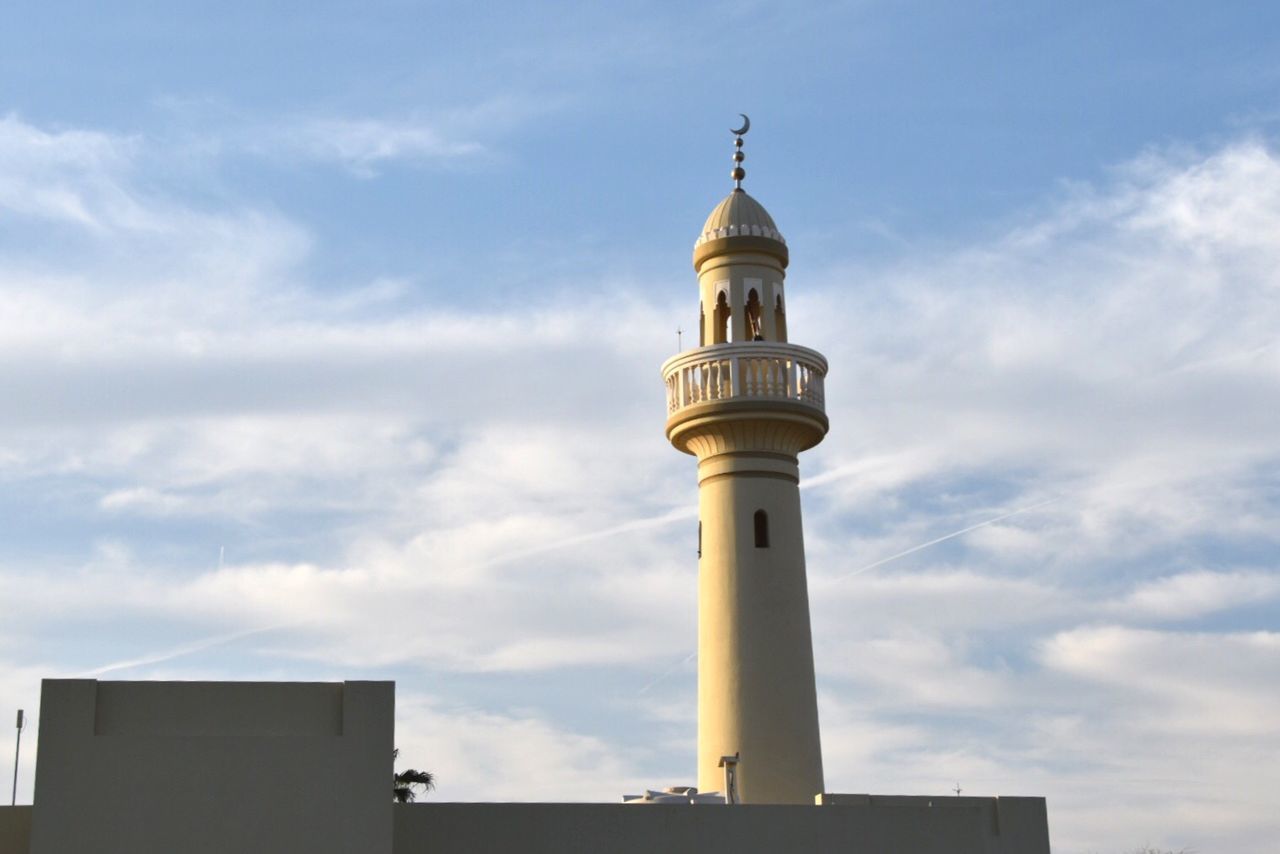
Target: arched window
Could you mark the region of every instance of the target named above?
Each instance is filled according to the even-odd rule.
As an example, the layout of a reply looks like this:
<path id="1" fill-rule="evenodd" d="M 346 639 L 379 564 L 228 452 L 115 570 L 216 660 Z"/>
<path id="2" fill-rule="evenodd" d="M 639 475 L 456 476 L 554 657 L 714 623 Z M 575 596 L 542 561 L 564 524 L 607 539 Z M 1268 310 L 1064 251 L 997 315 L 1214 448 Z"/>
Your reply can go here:
<path id="1" fill-rule="evenodd" d="M 779 342 L 787 342 L 785 314 L 783 309 L 782 296 L 779 294 L 776 299 L 775 314 L 775 333 Z"/>
<path id="2" fill-rule="evenodd" d="M 722 291 L 718 297 L 715 309 L 714 320 L 714 344 L 729 342 L 731 310 L 728 304 L 726 293 Z"/>
<path id="3" fill-rule="evenodd" d="M 702 524 L 699 520 L 697 534 L 697 554 L 698 558 L 702 558 Z"/>
<path id="4" fill-rule="evenodd" d="M 762 509 L 756 511 L 754 515 L 754 543 L 756 548 L 769 548 L 769 542 L 768 519 L 766 512 Z"/>
<path id="5" fill-rule="evenodd" d="M 705 315 L 702 303 L 700 301 L 699 310 L 699 347 L 705 346 L 706 340 L 706 328 Z"/>
<path id="6" fill-rule="evenodd" d="M 746 317 L 748 328 L 747 340 L 758 341 L 764 341 L 761 304 L 758 293 L 755 289 L 751 289 L 749 293 L 746 308 Z"/>

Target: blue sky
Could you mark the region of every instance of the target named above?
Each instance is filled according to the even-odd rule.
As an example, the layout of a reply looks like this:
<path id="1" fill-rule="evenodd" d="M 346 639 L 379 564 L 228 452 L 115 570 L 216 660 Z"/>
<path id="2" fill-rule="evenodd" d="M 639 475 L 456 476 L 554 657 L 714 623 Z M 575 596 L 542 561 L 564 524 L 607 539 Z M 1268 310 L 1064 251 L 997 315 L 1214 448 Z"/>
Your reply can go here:
<path id="1" fill-rule="evenodd" d="M 1268 4 L 1120 3 L 506 4 L 39 4 L 7 6 L 0 20 L 0 705 L 35 709 L 40 677 L 96 674 L 106 678 L 396 679 L 401 755 L 438 773 L 441 799 L 592 799 L 694 778 L 694 470 L 663 441 L 660 366 L 697 310 L 689 253 L 704 216 L 729 189 L 730 124 L 750 113 L 745 182 L 788 236 L 792 338 L 829 356 L 832 435 L 801 461 L 828 788 L 843 791 L 1047 795 L 1055 851 L 1118 852 L 1146 843 L 1261 854 L 1274 844 L 1280 690 L 1280 445 L 1280 101 L 1280 14 Z M 1024 511 L 882 564 L 884 558 L 1016 510 Z"/>

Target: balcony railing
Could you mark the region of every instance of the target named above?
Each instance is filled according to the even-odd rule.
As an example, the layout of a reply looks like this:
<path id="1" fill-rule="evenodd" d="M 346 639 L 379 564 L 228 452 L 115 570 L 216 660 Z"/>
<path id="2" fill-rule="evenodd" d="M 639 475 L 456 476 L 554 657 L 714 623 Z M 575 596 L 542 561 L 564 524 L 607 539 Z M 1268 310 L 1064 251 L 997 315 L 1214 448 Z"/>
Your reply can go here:
<path id="1" fill-rule="evenodd" d="M 669 417 L 687 406 L 714 401 L 763 400 L 788 400 L 806 404 L 824 411 L 824 380 L 827 369 L 826 359 L 814 350 L 786 343 L 744 342 L 703 347 L 681 353 L 666 362 L 662 370 L 667 389 Z"/>

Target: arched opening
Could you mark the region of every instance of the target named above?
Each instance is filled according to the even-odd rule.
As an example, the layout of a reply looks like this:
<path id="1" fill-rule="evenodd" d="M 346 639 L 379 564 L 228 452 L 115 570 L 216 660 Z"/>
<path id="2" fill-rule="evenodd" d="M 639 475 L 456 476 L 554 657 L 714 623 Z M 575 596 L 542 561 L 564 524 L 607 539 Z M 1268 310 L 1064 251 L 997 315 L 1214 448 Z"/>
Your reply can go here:
<path id="1" fill-rule="evenodd" d="M 769 542 L 768 518 L 766 512 L 762 509 L 756 511 L 754 515 L 754 543 L 756 548 L 769 548 Z"/>
<path id="2" fill-rule="evenodd" d="M 702 524 L 699 520 L 697 532 L 697 554 L 698 558 L 702 558 Z"/>
<path id="3" fill-rule="evenodd" d="M 714 316 L 714 344 L 726 343 L 730 340 L 731 310 L 728 304 L 726 293 L 722 291 L 718 296 Z"/>
<path id="4" fill-rule="evenodd" d="M 705 346 L 706 340 L 706 329 L 705 314 L 703 305 L 700 301 L 699 308 L 699 347 Z"/>
<path id="5" fill-rule="evenodd" d="M 775 329 L 778 342 L 787 342 L 785 313 L 783 307 L 782 297 L 780 294 L 776 297 L 775 316 Z"/>
<path id="6" fill-rule="evenodd" d="M 750 289 L 746 309 L 746 316 L 748 328 L 748 339 L 754 341 L 764 341 L 761 304 L 758 293 L 755 289 Z"/>

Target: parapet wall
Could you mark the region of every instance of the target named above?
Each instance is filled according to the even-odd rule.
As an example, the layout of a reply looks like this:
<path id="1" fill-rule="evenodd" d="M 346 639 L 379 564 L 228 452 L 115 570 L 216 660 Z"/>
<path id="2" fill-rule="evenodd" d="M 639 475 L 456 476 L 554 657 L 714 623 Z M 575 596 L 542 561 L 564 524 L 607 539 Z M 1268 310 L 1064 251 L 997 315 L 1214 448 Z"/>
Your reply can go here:
<path id="1" fill-rule="evenodd" d="M 392 682 L 300 683 L 100 682 L 93 680 L 47 680 L 43 683 L 30 854 L 277 854 L 296 851 L 311 854 L 391 854 L 391 789 L 395 688 Z"/>
<path id="2" fill-rule="evenodd" d="M 455 803 L 391 804 L 394 686 L 391 682 L 301 683 L 154 683 L 45 680 L 42 696 L 34 807 L 0 808 L 0 854 L 474 854 L 511 851 L 526 854 L 652 854 L 661 850 L 711 854 L 1050 854 L 1044 798 L 971 798 L 823 794 L 814 805 L 651 805 L 592 803 Z"/>
<path id="3" fill-rule="evenodd" d="M 987 835 L 985 854 L 1050 854 L 1046 800 L 1042 797 L 988 797 L 910 796 L 856 794 L 822 794 L 816 799 L 818 804 L 827 807 L 851 808 L 890 814 L 894 811 L 904 811 L 903 815 L 916 814 L 923 810 L 941 810 L 964 814 Z"/>
<path id="4" fill-rule="evenodd" d="M 1050 854 L 1044 798 L 924 798 L 857 795 L 823 795 L 820 806 L 770 805 L 701 805 L 428 803 L 397 806 L 394 810 L 394 854 L 472 854 L 484 851 L 518 851 L 522 854 L 651 854 L 656 851 L 697 851 L 701 854 L 802 854 Z"/>

